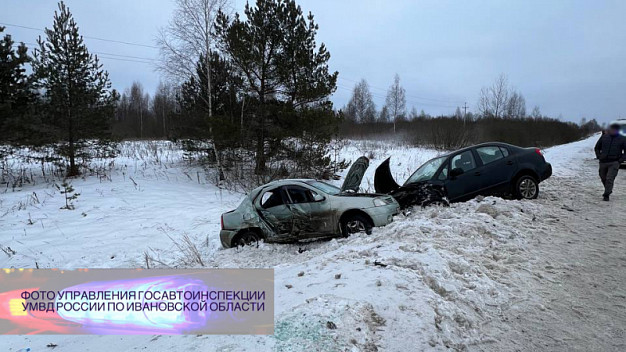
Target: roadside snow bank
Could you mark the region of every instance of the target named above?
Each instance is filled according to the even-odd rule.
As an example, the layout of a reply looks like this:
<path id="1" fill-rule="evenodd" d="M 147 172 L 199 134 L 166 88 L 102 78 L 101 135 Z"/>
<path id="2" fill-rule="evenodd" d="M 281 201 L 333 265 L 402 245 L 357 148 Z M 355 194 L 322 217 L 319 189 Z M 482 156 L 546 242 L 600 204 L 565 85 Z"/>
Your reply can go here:
<path id="1" fill-rule="evenodd" d="M 271 267 L 275 269 L 275 334 L 271 336 L 5 336 L 4 341 L 13 350 L 28 347 L 38 351 L 51 342 L 58 344 L 57 351 L 153 350 L 158 351 L 186 350 L 250 351 L 265 350 L 292 351 L 390 351 L 491 349 L 498 337 L 507 334 L 520 304 L 541 311 L 545 310 L 545 302 L 536 298 L 532 290 L 544 277 L 535 267 L 546 259 L 536 258 L 530 249 L 571 225 L 560 221 L 563 210 L 562 190 L 576 187 L 571 181 L 563 182 L 563 176 L 577 176 L 583 161 L 593 157 L 594 138 L 547 149 L 546 158 L 553 164 L 555 177 L 547 181 L 538 201 L 519 201 L 488 197 L 441 208 L 414 209 L 411 213 L 399 216 L 387 227 L 374 229 L 371 235 L 356 235 L 349 238 L 287 245 L 261 243 L 258 248 L 220 250 L 217 236 L 220 213 L 236 206 L 243 195 L 224 192 L 193 176 L 198 171 L 175 159 L 161 164 L 154 160 L 136 163 L 121 162 L 127 171 L 116 171 L 107 181 L 90 178 L 73 181 L 80 194 L 74 211 L 60 210 L 61 196 L 51 185 L 41 184 L 3 193 L 0 199 L 0 245 L 15 250 L 16 254 L 0 258 L 0 266 L 9 267 L 65 267 L 144 267 L 143 253 L 147 252 L 154 258 L 153 265 L 181 265 L 180 253 L 171 241 L 186 233 L 197 243 L 207 267 Z M 436 151 L 390 145 L 352 142 L 340 154 L 350 161 L 367 154 L 373 160 L 361 187 L 372 191 L 374 169 L 388 156 L 392 156 L 392 171 L 400 183 L 422 163 L 437 155 Z M 38 201 L 26 202 L 36 192 Z"/>
<path id="2" fill-rule="evenodd" d="M 211 265 L 217 267 L 274 267 L 276 271 L 276 335 L 268 339 L 287 350 L 307 350 L 313 346 L 325 346 L 321 350 L 372 350 L 375 345 L 381 350 L 415 350 L 447 348 L 463 349 L 476 344 L 489 343 L 489 338 L 482 333 L 484 325 L 494 323 L 494 309 L 508 303 L 514 294 L 509 288 L 509 273 L 526 265 L 524 249 L 528 242 L 547 232 L 549 226 L 535 215 L 542 212 L 541 205 L 531 202 L 510 201 L 490 197 L 442 208 L 416 209 L 408 215 L 400 215 L 387 227 L 374 229 L 371 235 L 356 235 L 346 239 L 290 245 L 262 244 L 257 248 L 219 250 L 212 259 Z"/>
<path id="3" fill-rule="evenodd" d="M 588 138 L 576 142 L 552 147 L 544 150 L 546 160 L 552 164 L 553 168 L 553 173 L 555 176 L 568 177 L 573 177 L 579 175 L 581 168 L 583 168 L 585 161 L 591 160 L 595 158 L 594 147 L 600 135 L 596 134 Z"/>

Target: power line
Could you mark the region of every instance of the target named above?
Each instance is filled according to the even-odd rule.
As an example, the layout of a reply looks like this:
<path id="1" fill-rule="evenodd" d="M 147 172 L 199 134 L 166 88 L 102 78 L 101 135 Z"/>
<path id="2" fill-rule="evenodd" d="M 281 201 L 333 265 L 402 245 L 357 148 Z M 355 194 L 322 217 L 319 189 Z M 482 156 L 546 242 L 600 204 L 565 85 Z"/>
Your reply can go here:
<path id="1" fill-rule="evenodd" d="M 158 49 L 158 47 L 156 46 L 144 44 L 130 42 L 110 39 L 103 38 L 90 36 L 82 36 L 85 38 L 102 41 L 115 43 L 134 46 L 145 47 L 154 49 Z M 0 25 L 9 26 L 26 29 L 38 31 L 45 32 L 43 29 L 32 27 L 20 25 L 6 23 L 0 22 Z"/>
<path id="2" fill-rule="evenodd" d="M 100 58 L 115 60 L 121 61 L 143 63 L 153 65 L 156 59 L 126 55 L 110 53 L 95 51 L 90 51 L 90 53 L 95 54 Z M 25 42 L 20 42 L 31 47 L 38 46 L 38 44 Z M 16 43 L 12 45 L 17 48 L 20 44 Z"/>
<path id="3" fill-rule="evenodd" d="M 138 63 L 153 65 L 156 59 L 127 55 L 93 51 L 92 53 L 100 55 L 97 57 L 105 59 Z M 407 99 L 408 102 L 414 105 L 436 106 L 437 107 L 453 108 L 457 106 L 447 105 L 441 104 L 441 103 L 450 104 L 457 104 L 453 100 L 431 98 L 405 94 L 406 97 L 421 100 L 440 102 L 440 104 L 421 102 Z M 130 42 L 103 38 L 90 36 L 82 36 L 85 38 L 102 41 L 134 46 L 158 49 L 158 47 L 150 45 Z M 44 32 L 46 32 L 42 29 L 28 26 L 0 22 L 0 25 L 9 26 Z M 358 83 L 358 81 L 340 76 L 339 79 L 354 83 Z M 376 89 L 380 91 L 386 92 L 387 90 L 383 88 L 369 85 L 372 89 Z M 370 93 L 377 98 L 386 99 L 382 94 Z M 337 87 L 351 91 L 353 89 L 337 85 Z M 24 43 L 32 46 L 39 45 L 33 43 Z"/>
<path id="4" fill-rule="evenodd" d="M 124 58 L 135 59 L 147 61 L 149 62 L 156 61 L 156 59 L 141 57 L 125 55 L 110 53 L 102 52 L 98 52 L 94 51 L 93 53 L 97 54 L 106 55 Z"/>
<path id="5" fill-rule="evenodd" d="M 458 106 L 454 105 L 447 105 L 434 103 L 430 103 L 420 102 L 408 99 L 406 99 L 407 102 L 413 104 L 411 105 L 424 106 L 430 106 L 448 108 L 455 108 Z M 382 99 L 385 99 L 385 96 L 379 94 L 370 92 L 370 94 L 374 97 Z M 339 85 L 336 86 L 347 91 L 352 91 L 352 88 L 347 87 Z"/>
<path id="6" fill-rule="evenodd" d="M 448 105 L 433 103 L 418 102 L 413 100 L 407 99 L 405 100 L 409 103 L 410 103 L 415 106 L 430 106 L 446 108 L 454 108 L 459 107 L 456 105 Z M 383 99 L 387 98 L 381 94 L 369 92 L 374 97 L 382 99 Z M 354 89 L 347 87 L 337 84 L 337 87 L 351 92 Z"/>
<path id="7" fill-rule="evenodd" d="M 450 103 L 457 104 L 458 102 L 453 100 L 447 99 L 430 98 L 413 95 L 406 94 L 407 97 L 411 97 L 411 98 L 423 100 L 436 101 L 446 103 Z M 376 89 L 387 93 L 387 89 L 381 88 L 382 87 L 373 86 L 368 84 L 372 89 Z M 347 78 L 340 76 L 339 79 L 341 79 L 352 82 L 353 83 L 358 83 L 358 81 Z"/>
<path id="8" fill-rule="evenodd" d="M 99 55 L 98 54 L 98 58 L 102 58 L 104 59 L 122 61 L 127 62 L 131 62 L 145 64 L 152 65 L 155 63 L 151 62 L 137 60 L 127 59 L 120 58 L 110 57 Z"/>

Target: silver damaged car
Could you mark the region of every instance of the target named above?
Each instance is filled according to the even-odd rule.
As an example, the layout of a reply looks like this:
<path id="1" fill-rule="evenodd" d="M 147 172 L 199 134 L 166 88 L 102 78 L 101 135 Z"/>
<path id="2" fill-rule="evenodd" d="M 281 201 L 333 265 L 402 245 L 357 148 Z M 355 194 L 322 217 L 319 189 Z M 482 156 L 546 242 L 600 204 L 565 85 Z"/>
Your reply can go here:
<path id="1" fill-rule="evenodd" d="M 393 197 L 386 195 L 357 193 L 364 173 L 370 163 L 366 157 L 360 157 L 351 167 L 341 189 L 322 181 L 311 179 L 290 179 L 275 181 L 254 189 L 247 196 L 235 210 L 222 214 L 220 237 L 222 245 L 226 248 L 249 245 L 262 240 L 269 242 L 288 243 L 303 240 L 346 236 L 360 232 L 370 233 L 372 228 L 388 224 L 399 211 L 399 205 Z"/>

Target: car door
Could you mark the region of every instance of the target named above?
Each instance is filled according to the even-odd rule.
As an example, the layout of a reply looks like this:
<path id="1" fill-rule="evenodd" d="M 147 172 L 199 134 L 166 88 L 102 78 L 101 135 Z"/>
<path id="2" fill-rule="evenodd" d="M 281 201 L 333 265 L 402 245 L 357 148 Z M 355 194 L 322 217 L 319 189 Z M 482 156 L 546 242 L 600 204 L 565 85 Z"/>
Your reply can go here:
<path id="1" fill-rule="evenodd" d="M 290 206 L 294 219 L 294 232 L 299 232 L 302 237 L 317 237 L 332 234 L 333 230 L 332 226 L 333 222 L 330 201 L 321 192 L 310 189 L 310 188 L 298 185 L 290 185 L 285 187 L 290 202 Z"/>
<path id="2" fill-rule="evenodd" d="M 449 164 L 448 178 L 445 184 L 446 189 L 449 200 L 454 201 L 469 199 L 475 195 L 481 188 L 481 179 L 480 177 L 482 173 L 477 164 L 474 156 L 471 150 L 466 150 L 450 157 Z M 462 170 L 462 174 L 454 175 L 453 169 L 458 169 Z"/>
<path id="3" fill-rule="evenodd" d="M 257 197 L 256 206 L 262 218 L 272 231 L 279 236 L 287 236 L 293 234 L 294 217 L 288 201 L 287 195 L 283 187 L 277 187 L 271 189 L 265 190 Z"/>
<path id="4" fill-rule="evenodd" d="M 475 148 L 476 154 L 483 166 L 481 173 L 481 189 L 480 193 L 485 195 L 495 193 L 503 188 L 508 187 L 510 180 L 514 173 L 516 168 L 516 163 L 514 157 L 509 154 L 508 150 L 496 145 L 488 145 Z"/>

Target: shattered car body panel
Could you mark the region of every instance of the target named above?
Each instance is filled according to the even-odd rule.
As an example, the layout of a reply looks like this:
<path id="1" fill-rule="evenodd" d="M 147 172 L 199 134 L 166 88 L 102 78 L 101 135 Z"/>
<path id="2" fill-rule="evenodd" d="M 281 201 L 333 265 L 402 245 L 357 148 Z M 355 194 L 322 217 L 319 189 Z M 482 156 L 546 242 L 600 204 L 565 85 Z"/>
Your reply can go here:
<path id="1" fill-rule="evenodd" d="M 424 181 L 406 184 L 402 186 L 398 185 L 392 176 L 389 164 L 391 158 L 387 158 L 375 171 L 374 186 L 377 193 L 389 194 L 395 198 L 403 209 L 413 206 L 426 206 L 430 204 L 437 203 L 447 204 L 448 202 L 446 195 L 445 188 L 442 184 L 428 182 Z"/>
<path id="2" fill-rule="evenodd" d="M 351 216 L 357 216 L 367 221 L 371 227 L 383 226 L 392 221 L 393 215 L 399 212 L 399 206 L 392 196 L 377 194 L 350 193 L 357 189 L 364 172 L 363 161 L 355 168 L 351 168 L 348 179 L 350 180 L 345 192 L 336 187 L 320 181 L 309 179 L 296 179 L 275 181 L 253 190 L 235 210 L 223 214 L 220 238 L 223 247 L 228 248 L 234 246 L 240 236 L 251 231 L 268 242 L 292 242 L 309 239 L 342 236 L 342 222 Z"/>

